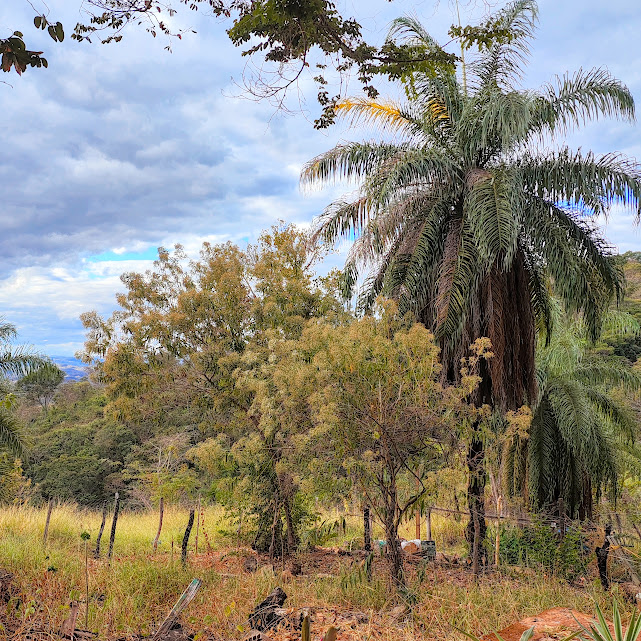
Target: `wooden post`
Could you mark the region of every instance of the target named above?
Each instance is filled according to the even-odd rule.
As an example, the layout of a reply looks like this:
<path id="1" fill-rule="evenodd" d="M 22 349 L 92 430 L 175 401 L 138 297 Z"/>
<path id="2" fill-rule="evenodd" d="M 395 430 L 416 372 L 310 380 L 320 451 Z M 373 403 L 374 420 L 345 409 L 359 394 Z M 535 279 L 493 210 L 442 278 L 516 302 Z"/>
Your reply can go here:
<path id="1" fill-rule="evenodd" d="M 164 509 L 164 497 L 161 496 L 160 500 L 159 509 L 159 523 L 157 533 L 155 538 L 153 542 L 153 549 L 156 553 L 159 540 L 161 533 L 163 523 Z"/>
<path id="2" fill-rule="evenodd" d="M 431 508 L 430 506 L 427 510 L 426 515 L 426 534 L 427 540 L 433 540 L 432 536 L 431 517 Z"/>
<path id="3" fill-rule="evenodd" d="M 369 505 L 365 505 L 363 509 L 363 515 L 364 537 L 364 547 L 365 551 L 371 551 L 372 547 L 371 525 L 370 520 L 370 509 Z"/>
<path id="4" fill-rule="evenodd" d="M 472 514 L 474 526 L 474 531 L 472 551 L 473 558 L 472 559 L 472 569 L 475 580 L 478 580 L 479 572 L 479 559 L 480 529 L 480 525 L 476 503 L 472 509 Z"/>
<path id="5" fill-rule="evenodd" d="M 415 525 L 415 538 L 419 540 L 421 539 L 421 520 L 420 507 L 417 500 L 416 504 Z M 420 482 L 417 476 L 416 483 L 417 497 L 420 491 Z"/>
<path id="6" fill-rule="evenodd" d="M 501 516 L 501 511 L 502 497 L 499 495 L 497 499 L 497 503 L 496 507 L 497 513 L 497 525 L 495 541 L 495 566 L 498 567 L 500 562 L 500 538 Z"/>
<path id="7" fill-rule="evenodd" d="M 604 543 L 602 547 L 598 547 L 595 549 L 600 580 L 604 590 L 609 590 L 609 582 L 607 574 L 607 561 L 610 545 L 609 536 L 611 533 L 612 528 L 609 523 L 605 528 L 605 532 Z"/>
<path id="8" fill-rule="evenodd" d="M 193 526 L 194 520 L 194 510 L 193 508 L 190 510 L 188 524 L 182 542 L 181 561 L 184 567 L 186 563 L 187 557 L 187 551 L 188 543 L 191 531 Z"/>
<path id="9" fill-rule="evenodd" d="M 72 601 L 70 604 L 70 609 L 69 613 L 67 617 L 63 623 L 60 631 L 60 635 L 64 637 L 68 637 L 73 640 L 76 627 L 76 624 L 79 613 L 79 603 L 76 601 Z"/>
<path id="10" fill-rule="evenodd" d="M 89 581 L 88 558 L 88 537 L 85 541 L 85 584 L 86 590 L 85 594 L 86 598 L 85 619 L 85 629 L 88 629 L 89 607 Z M 89 536 L 87 533 L 87 537 Z"/>
<path id="11" fill-rule="evenodd" d="M 183 593 L 174 606 L 167 617 L 153 636 L 151 641 L 161 641 L 171 629 L 181 613 L 193 599 L 196 595 L 202 584 L 202 579 L 194 578 L 188 587 Z M 193 509 L 192 514 L 193 517 Z"/>
<path id="12" fill-rule="evenodd" d="M 53 498 L 49 498 L 48 505 L 45 525 L 43 537 L 43 546 L 46 546 L 51 516 L 53 508 Z"/>
<path id="13" fill-rule="evenodd" d="M 108 555 L 108 559 L 109 565 L 111 562 L 115 538 L 116 528 L 118 517 L 119 516 L 120 500 L 119 494 L 117 491 L 115 494 L 115 501 L 114 512 L 111 529 L 109 545 Z"/>
<path id="14" fill-rule="evenodd" d="M 103 504 L 102 518 L 100 527 L 99 532 L 97 536 L 96 545 L 94 553 L 94 558 L 98 559 L 100 556 L 100 552 L 101 538 L 103 534 L 106 521 L 108 506 L 106 500 Z"/>
<path id="15" fill-rule="evenodd" d="M 561 497 L 558 500 L 559 525 L 559 538 L 563 538 L 565 534 L 565 512 L 564 501 Z"/>
<path id="16" fill-rule="evenodd" d="M 199 494 L 198 501 L 198 506 L 197 511 L 198 509 L 197 520 L 197 526 L 195 538 L 195 554 L 198 555 L 199 532 L 200 527 L 201 509 L 201 497 Z M 242 520 L 242 514 L 241 517 Z"/>

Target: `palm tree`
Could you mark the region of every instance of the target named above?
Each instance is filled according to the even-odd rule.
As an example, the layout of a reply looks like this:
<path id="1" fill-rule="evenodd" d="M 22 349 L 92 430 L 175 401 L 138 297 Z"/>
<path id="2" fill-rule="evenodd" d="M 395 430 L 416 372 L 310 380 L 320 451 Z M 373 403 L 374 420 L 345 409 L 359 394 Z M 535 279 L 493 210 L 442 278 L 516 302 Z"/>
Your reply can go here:
<path id="1" fill-rule="evenodd" d="M 539 148 L 587 120 L 605 116 L 633 121 L 635 104 L 629 90 L 602 68 L 566 75 L 537 91 L 518 89 L 537 18 L 537 6 L 533 0 L 517 0 L 493 16 L 495 26 L 511 37 L 498 40 L 466 67 L 462 82 L 453 71 L 413 72 L 406 86 L 410 97 L 406 104 L 357 99 L 339 103 L 338 112 L 360 123 L 379 126 L 388 140 L 341 144 L 307 163 L 301 180 L 314 185 L 338 178 L 361 181 L 356 197 L 333 203 L 317 221 L 316 237 L 332 245 L 340 237 L 355 238 L 344 270 L 346 294 L 351 294 L 363 267 L 370 269 L 358 302 L 366 310 L 380 293 L 396 297 L 403 311 L 412 311 L 420 321 L 433 328 L 441 344 L 445 378 L 456 380 L 461 357 L 478 337 L 490 337 L 495 357 L 480 366 L 481 381 L 473 402 L 504 412 L 537 399 L 535 347 L 537 333 L 551 334 L 549 281 L 568 310 L 582 313 L 591 338 L 599 335 L 602 315 L 613 296 L 621 292 L 621 273 L 610 259 L 609 249 L 584 214 L 605 214 L 614 200 L 639 212 L 641 173 L 638 164 L 613 153 L 599 157 L 561 147 L 549 152 Z M 470 520 L 467 539 L 472 541 L 475 514 L 480 520 L 480 537 L 484 537 L 484 448 L 479 430 L 473 428 L 468 450 Z M 414 19 L 402 18 L 395 22 L 390 37 L 400 37 L 433 53 L 442 49 Z"/>
<path id="2" fill-rule="evenodd" d="M 596 350 L 587 340 L 585 326 L 581 319 L 561 316 L 551 340 L 536 356 L 539 382 L 539 396 L 527 438 L 517 436 L 506 443 L 503 454 L 504 478 L 508 481 L 507 494 L 526 497 L 532 508 L 552 508 L 562 498 L 565 511 L 572 517 L 578 514 L 580 519 L 592 517 L 593 493 L 608 490 L 615 496 L 620 473 L 626 471 L 638 474 L 641 467 L 641 454 L 635 441 L 638 429 L 636 420 L 629 406 L 625 403 L 624 394 L 641 391 L 641 375 L 622 359 Z M 640 326 L 632 316 L 620 312 L 609 312 L 605 322 L 619 332 L 638 334 Z M 617 387 L 622 394 L 611 393 Z"/>
<path id="3" fill-rule="evenodd" d="M 13 403 L 13 395 L 8 384 L 8 376 L 16 377 L 25 376 L 45 366 L 51 366 L 50 361 L 25 347 L 12 345 L 12 341 L 17 337 L 17 328 L 0 317 L 0 449 L 4 449 L 15 457 L 23 457 L 25 445 L 19 421 L 11 410 Z"/>

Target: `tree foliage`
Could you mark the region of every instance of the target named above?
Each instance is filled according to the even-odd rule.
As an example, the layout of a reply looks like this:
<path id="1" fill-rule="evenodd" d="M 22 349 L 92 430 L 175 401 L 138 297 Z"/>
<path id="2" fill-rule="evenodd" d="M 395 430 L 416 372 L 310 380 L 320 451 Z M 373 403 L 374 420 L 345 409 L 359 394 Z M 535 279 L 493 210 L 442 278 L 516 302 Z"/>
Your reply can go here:
<path id="1" fill-rule="evenodd" d="M 100 378 L 105 384 L 111 402 L 108 410 L 119 419 L 160 426 L 169 423 L 193 434 L 193 446 L 201 435 L 227 443 L 226 455 L 234 458 L 233 470 L 247 478 L 253 502 L 248 508 L 259 520 L 257 547 L 281 553 L 281 539 L 273 533 L 282 513 L 286 522 L 287 546 L 296 546 L 293 513 L 298 484 L 282 463 L 293 433 L 302 430 L 298 415 L 287 415 L 276 400 L 280 392 L 272 384 L 272 373 L 276 360 L 274 349 L 282 341 L 298 338 L 307 320 L 342 315 L 342 305 L 334 292 L 335 277 L 318 278 L 313 274 L 317 256 L 310 250 L 307 235 L 291 226 L 280 226 L 262 234 L 257 243 L 243 252 L 231 244 L 203 247 L 199 261 L 189 261 L 179 248 L 172 254 L 161 248 L 154 269 L 145 274 L 124 274 L 127 293 L 118 297 L 121 308 L 106 320 L 91 312 L 82 318 L 89 332 L 86 348 L 88 357 L 99 357 Z M 208 450 L 200 448 L 193 456 L 197 457 Z M 231 442 L 221 439 L 222 433 L 231 437 Z"/>
<path id="2" fill-rule="evenodd" d="M 48 362 L 34 371 L 30 372 L 17 381 L 16 388 L 30 397 L 34 399 L 47 411 L 53 399 L 56 389 L 64 381 L 65 373 L 61 369 L 52 362 Z"/>
<path id="3" fill-rule="evenodd" d="M 426 492 L 425 477 L 445 465 L 449 452 L 457 448 L 463 425 L 471 425 L 476 411 L 466 402 L 479 381 L 473 369 L 467 367 L 460 386 L 443 386 L 440 381 L 439 351 L 429 330 L 407 318 L 399 317 L 395 305 L 389 301 L 376 309 L 375 314 L 341 325 L 310 323 L 293 353 L 304 367 L 300 376 L 306 381 L 313 380 L 315 389 L 307 390 L 306 395 L 313 412 L 316 442 L 322 440 L 331 447 L 330 455 L 363 495 L 367 504 L 375 510 L 384 527 L 391 578 L 398 589 L 405 587 L 398 529 L 402 521 Z M 481 358 L 482 347 L 473 360 Z"/>
<path id="4" fill-rule="evenodd" d="M 616 501 L 620 476 L 631 472 L 636 475 L 639 469 L 638 422 L 627 400 L 641 390 L 641 375 L 619 357 L 606 355 L 590 344 L 584 322 L 579 318 L 560 318 L 549 345 L 540 350 L 537 359 L 539 396 L 534 407 L 533 419 L 526 435 L 518 434 L 506 442 L 503 458 L 507 469 L 505 476 L 509 495 L 525 497 L 534 509 L 555 509 L 558 500 L 562 499 L 569 515 L 592 519 L 593 496 L 608 491 Z M 606 316 L 606 325 L 620 334 L 637 334 L 640 325 L 632 318 L 614 310 Z"/>

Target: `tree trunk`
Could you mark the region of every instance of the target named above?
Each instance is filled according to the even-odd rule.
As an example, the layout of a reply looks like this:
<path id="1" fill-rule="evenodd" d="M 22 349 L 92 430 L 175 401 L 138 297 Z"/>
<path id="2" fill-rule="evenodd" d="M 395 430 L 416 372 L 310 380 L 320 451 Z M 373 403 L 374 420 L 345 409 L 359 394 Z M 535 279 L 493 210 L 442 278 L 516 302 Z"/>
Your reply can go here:
<path id="1" fill-rule="evenodd" d="M 385 520 L 386 553 L 389 569 L 389 573 L 392 585 L 397 590 L 402 590 L 405 586 L 405 581 L 402 555 L 395 518 L 395 511 L 393 507 L 392 509 L 386 509 Z"/>
<path id="2" fill-rule="evenodd" d="M 482 441 L 475 437 L 470 444 L 467 457 L 467 462 L 469 477 L 467 494 L 470 517 L 466 529 L 466 539 L 469 545 L 471 559 L 474 566 L 475 562 L 480 565 L 485 556 L 485 549 L 484 544 L 487 528 L 485 517 L 484 490 L 485 490 L 484 447 Z M 475 535 L 475 519 L 478 519 L 478 544 L 475 551 L 474 543 Z"/>
<path id="3" fill-rule="evenodd" d="M 53 498 L 50 498 L 48 502 L 48 506 L 47 510 L 46 519 L 43 536 L 43 546 L 46 546 L 47 541 L 51 516 L 53 508 Z"/>
<path id="4" fill-rule="evenodd" d="M 285 499 L 283 504 L 287 529 L 287 553 L 290 554 L 294 552 L 297 548 L 297 537 L 294 529 L 294 525 L 292 515 L 292 499 L 288 495 Z"/>
<path id="5" fill-rule="evenodd" d="M 398 504 L 396 483 L 394 474 L 392 472 L 389 483 L 381 483 L 381 490 L 383 490 L 384 506 L 384 512 L 383 516 L 385 532 L 386 546 L 386 556 L 388 564 L 390 580 L 393 587 L 398 591 L 402 591 L 405 587 L 405 580 L 403 564 L 403 560 L 398 533 L 398 527 L 399 519 L 397 519 Z"/>
<path id="6" fill-rule="evenodd" d="M 276 544 L 277 524 L 280 524 L 280 503 L 277 498 L 275 502 L 274 509 L 273 520 L 271 530 L 271 539 L 269 547 L 269 560 L 273 563 L 275 557 L 276 551 Z M 282 539 L 282 532 L 281 534 L 281 541 Z"/>
<path id="7" fill-rule="evenodd" d="M 476 509 L 474 509 L 472 515 L 474 526 L 474 533 L 472 551 L 472 569 L 475 580 L 478 580 L 480 557 L 479 551 L 480 543 L 480 521 Z"/>

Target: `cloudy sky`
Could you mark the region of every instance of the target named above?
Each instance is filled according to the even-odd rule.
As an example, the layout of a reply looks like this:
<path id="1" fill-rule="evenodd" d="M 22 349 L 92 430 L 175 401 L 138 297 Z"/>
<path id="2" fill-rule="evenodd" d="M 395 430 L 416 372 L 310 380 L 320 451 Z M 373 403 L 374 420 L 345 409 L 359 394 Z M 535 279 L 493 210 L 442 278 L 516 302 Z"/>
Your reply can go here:
<path id="1" fill-rule="evenodd" d="M 71 355 L 82 347 L 83 331 L 78 316 L 93 308 L 107 315 L 114 307 L 114 294 L 121 290 L 120 273 L 148 269 L 158 246 L 170 247 L 179 242 L 194 256 L 203 241 L 246 243 L 279 219 L 307 225 L 340 190 L 336 188 L 307 194 L 300 191 L 297 178 L 304 162 L 340 141 L 360 135 L 341 126 L 319 133 L 311 125 L 318 112 L 313 84 L 304 78 L 298 92 L 289 96 L 290 115 L 279 112 L 270 104 L 247 99 L 241 87 L 247 64 L 226 38 L 224 22 L 182 9 L 175 19 L 175 28 L 192 28 L 197 32 L 173 43 L 173 53 L 165 52 L 166 40 L 149 36 L 142 28 L 129 30 L 120 43 L 104 46 L 66 40 L 58 45 L 33 27 L 34 8 L 65 24 L 68 33 L 81 16 L 79 0 L 1 0 L 0 33 L 4 37 L 18 28 L 31 48 L 45 50 L 49 69 L 29 69 L 24 76 L 2 73 L 0 88 L 0 182 L 2 193 L 0 248 L 0 313 L 19 327 L 20 339 L 51 355 Z M 631 0 L 540 0 L 540 27 L 524 86 L 535 87 L 568 70 L 605 66 L 626 84 L 641 104 L 641 16 Z M 455 20 L 452 5 L 445 0 L 342 0 L 337 3 L 341 12 L 358 18 L 369 41 L 382 41 L 392 18 L 409 13 L 416 15 L 441 42 L 447 41 L 447 28 Z M 600 153 L 616 150 L 641 159 L 641 126 L 602 121 L 573 134 L 568 143 Z M 641 235 L 629 212 L 614 211 L 605 228 L 606 237 L 621 251 L 641 250 Z M 464 24 L 485 8 L 481 0 L 466 5 L 461 1 Z"/>

